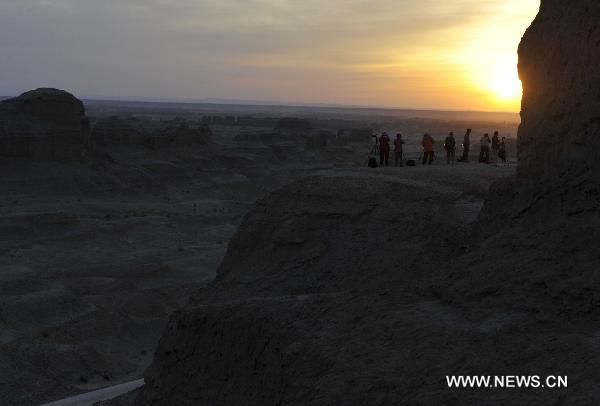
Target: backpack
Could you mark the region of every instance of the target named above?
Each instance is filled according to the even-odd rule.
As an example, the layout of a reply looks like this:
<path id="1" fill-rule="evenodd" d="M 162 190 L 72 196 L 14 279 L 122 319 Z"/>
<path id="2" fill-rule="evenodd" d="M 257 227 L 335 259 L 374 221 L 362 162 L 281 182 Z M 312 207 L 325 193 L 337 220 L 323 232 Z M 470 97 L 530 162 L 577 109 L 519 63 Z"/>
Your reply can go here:
<path id="1" fill-rule="evenodd" d="M 378 168 L 378 164 L 376 158 L 372 157 L 370 157 L 368 163 L 368 167 L 373 168 Z"/>

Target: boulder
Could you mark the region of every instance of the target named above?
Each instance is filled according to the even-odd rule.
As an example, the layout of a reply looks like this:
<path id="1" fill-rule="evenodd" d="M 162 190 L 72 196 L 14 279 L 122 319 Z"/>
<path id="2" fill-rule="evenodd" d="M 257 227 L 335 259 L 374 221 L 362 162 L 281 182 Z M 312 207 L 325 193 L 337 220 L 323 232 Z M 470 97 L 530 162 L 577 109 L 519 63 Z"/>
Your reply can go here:
<path id="1" fill-rule="evenodd" d="M 38 160 L 66 160 L 79 159 L 84 155 L 89 141 L 90 127 L 83 103 L 68 92 L 55 89 L 42 88 L 24 93 L 18 97 L 0 101 L 0 155 L 10 157 L 17 157 Z"/>

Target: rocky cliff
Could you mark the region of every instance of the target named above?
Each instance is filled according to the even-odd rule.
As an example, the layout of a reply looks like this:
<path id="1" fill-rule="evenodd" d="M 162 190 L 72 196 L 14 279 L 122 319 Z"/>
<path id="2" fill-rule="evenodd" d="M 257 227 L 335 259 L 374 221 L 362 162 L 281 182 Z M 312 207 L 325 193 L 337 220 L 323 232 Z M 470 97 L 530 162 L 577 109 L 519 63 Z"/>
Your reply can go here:
<path id="1" fill-rule="evenodd" d="M 557 0 L 543 0 L 539 14 L 525 35 L 519 49 L 519 69 L 524 88 L 522 107 L 522 122 L 519 133 L 520 180 L 535 183 L 536 196 L 552 194 L 569 206 L 575 204 L 580 208 L 566 207 L 570 210 L 598 209 L 600 202 L 600 26 L 600 2 L 593 0 L 577 0 L 565 2 Z"/>
<path id="2" fill-rule="evenodd" d="M 90 130 L 83 103 L 67 92 L 55 89 L 43 88 L 27 92 L 18 97 L 0 102 L 0 155 L 11 157 L 21 157 L 38 160 L 68 160 L 82 157 L 87 146 Z"/>

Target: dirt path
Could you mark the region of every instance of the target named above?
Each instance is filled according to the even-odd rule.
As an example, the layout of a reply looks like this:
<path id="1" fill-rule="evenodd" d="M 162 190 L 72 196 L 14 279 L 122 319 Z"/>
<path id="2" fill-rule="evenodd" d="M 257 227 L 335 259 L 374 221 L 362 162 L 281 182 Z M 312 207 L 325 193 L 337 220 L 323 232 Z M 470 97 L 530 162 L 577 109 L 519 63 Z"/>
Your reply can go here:
<path id="1" fill-rule="evenodd" d="M 139 379 L 134 381 L 110 387 L 87 393 L 72 397 L 41 405 L 42 406 L 91 406 L 98 402 L 109 400 L 134 390 L 142 386 L 144 383 L 144 379 Z"/>

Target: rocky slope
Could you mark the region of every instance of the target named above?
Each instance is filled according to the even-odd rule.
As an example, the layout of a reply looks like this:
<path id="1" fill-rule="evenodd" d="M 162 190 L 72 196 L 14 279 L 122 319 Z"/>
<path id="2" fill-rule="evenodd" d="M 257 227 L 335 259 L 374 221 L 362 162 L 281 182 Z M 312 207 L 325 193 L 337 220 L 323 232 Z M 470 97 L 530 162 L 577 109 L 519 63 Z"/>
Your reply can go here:
<path id="1" fill-rule="evenodd" d="M 81 158 L 87 146 L 90 130 L 83 103 L 67 92 L 54 89 L 43 88 L 27 92 L 18 97 L 0 102 L 0 156 L 19 157 L 45 161 L 52 160 L 71 160 Z"/>
<path id="2" fill-rule="evenodd" d="M 598 56 L 600 5 L 591 0 L 572 1 L 544 0 L 539 14 L 520 46 L 520 67 L 524 90 L 518 183 L 510 180 L 495 184 L 477 223 L 470 223 L 482 193 L 475 180 L 455 173 L 452 178 L 414 171 L 410 180 L 354 174 L 311 178 L 285 188 L 257 204 L 234 237 L 214 283 L 196 294 L 194 301 L 172 316 L 135 404 L 141 405 L 245 405 L 530 404 L 597 405 L 600 399 L 597 382 L 600 377 L 600 287 L 596 270 L 600 269 L 598 201 L 598 90 L 600 86 Z M 568 389 L 447 389 L 446 375 L 568 375 Z"/>

